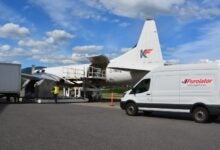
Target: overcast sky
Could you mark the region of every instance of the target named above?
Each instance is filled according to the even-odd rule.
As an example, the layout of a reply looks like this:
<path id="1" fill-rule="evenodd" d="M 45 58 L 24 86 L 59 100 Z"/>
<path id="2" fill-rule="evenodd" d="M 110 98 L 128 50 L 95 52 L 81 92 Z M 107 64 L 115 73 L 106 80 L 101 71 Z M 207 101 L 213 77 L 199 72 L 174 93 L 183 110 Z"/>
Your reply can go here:
<path id="1" fill-rule="evenodd" d="M 136 44 L 144 22 L 145 18 L 154 18 L 157 25 L 163 56 L 166 61 L 178 61 L 181 63 L 192 63 L 210 60 L 220 60 L 220 1 L 218 0 L 129 0 L 0 0 L 0 62 L 8 62 L 21 63 L 24 68 L 33 64 L 37 65 L 50 66 L 65 65 L 83 63 L 87 62 L 86 57 L 96 55 L 103 54 L 107 55 L 110 59 L 118 56 L 124 53 L 128 48 L 132 47 Z"/>

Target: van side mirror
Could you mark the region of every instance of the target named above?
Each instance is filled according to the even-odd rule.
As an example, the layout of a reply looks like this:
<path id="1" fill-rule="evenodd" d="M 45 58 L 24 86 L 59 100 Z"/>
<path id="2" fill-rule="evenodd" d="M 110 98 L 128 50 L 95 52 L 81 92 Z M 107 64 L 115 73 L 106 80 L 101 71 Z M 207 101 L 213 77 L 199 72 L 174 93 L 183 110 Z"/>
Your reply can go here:
<path id="1" fill-rule="evenodd" d="M 134 95 L 136 94 L 136 90 L 137 89 L 133 88 L 132 87 L 131 94 L 135 94 Z"/>

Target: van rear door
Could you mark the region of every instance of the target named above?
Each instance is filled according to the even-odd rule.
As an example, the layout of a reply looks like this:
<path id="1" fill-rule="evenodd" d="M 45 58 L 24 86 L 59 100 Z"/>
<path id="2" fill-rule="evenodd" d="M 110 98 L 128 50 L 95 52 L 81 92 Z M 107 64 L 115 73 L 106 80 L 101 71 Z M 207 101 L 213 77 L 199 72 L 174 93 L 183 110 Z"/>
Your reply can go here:
<path id="1" fill-rule="evenodd" d="M 211 104 L 215 103 L 215 98 L 217 94 L 217 91 L 215 87 L 216 82 L 215 80 L 216 78 L 214 74 L 215 73 L 211 74 L 211 71 L 203 70 L 205 71 L 195 71 L 191 73 L 187 74 L 182 74 L 180 80 L 180 85 L 181 83 L 180 90 L 180 103 L 183 104 L 193 104 L 198 103 Z"/>

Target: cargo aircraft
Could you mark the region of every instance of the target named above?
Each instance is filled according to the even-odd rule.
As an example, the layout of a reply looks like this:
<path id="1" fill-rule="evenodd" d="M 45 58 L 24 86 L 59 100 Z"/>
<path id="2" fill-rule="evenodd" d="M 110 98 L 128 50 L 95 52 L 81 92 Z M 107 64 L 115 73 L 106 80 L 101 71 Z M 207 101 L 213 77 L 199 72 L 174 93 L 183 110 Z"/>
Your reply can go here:
<path id="1" fill-rule="evenodd" d="M 73 80 L 80 83 L 82 80 L 84 78 L 91 81 L 96 81 L 93 83 L 97 83 L 97 81 L 103 81 L 108 84 L 113 84 L 120 85 L 124 84 L 129 85 L 133 85 L 145 75 L 153 69 L 160 66 L 163 66 L 164 64 L 159 41 L 158 34 L 155 22 L 153 19 L 147 19 L 144 24 L 143 28 L 136 46 L 132 49 L 120 56 L 114 59 L 110 60 L 105 56 L 101 55 L 87 58 L 92 62 L 89 64 L 82 64 L 65 66 L 53 67 L 44 68 L 43 70 L 36 70 L 39 72 L 41 71 L 55 75 L 66 79 Z"/>

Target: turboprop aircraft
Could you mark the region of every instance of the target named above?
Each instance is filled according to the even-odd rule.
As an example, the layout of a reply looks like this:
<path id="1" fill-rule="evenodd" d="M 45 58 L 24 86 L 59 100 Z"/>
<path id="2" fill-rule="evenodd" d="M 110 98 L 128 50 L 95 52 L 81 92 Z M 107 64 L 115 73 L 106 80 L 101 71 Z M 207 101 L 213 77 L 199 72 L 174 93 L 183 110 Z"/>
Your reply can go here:
<path id="1" fill-rule="evenodd" d="M 137 44 L 134 48 L 122 55 L 110 61 L 106 56 L 102 55 L 88 58 L 92 64 L 84 64 L 64 66 L 44 68 L 44 71 L 47 73 L 53 74 L 66 79 L 74 80 L 78 80 L 84 78 L 92 80 L 101 80 L 111 84 L 134 84 L 139 80 L 147 73 L 156 67 L 164 65 L 164 62 L 162 56 L 158 35 L 156 25 L 154 20 L 148 18 L 145 22 Z"/>

